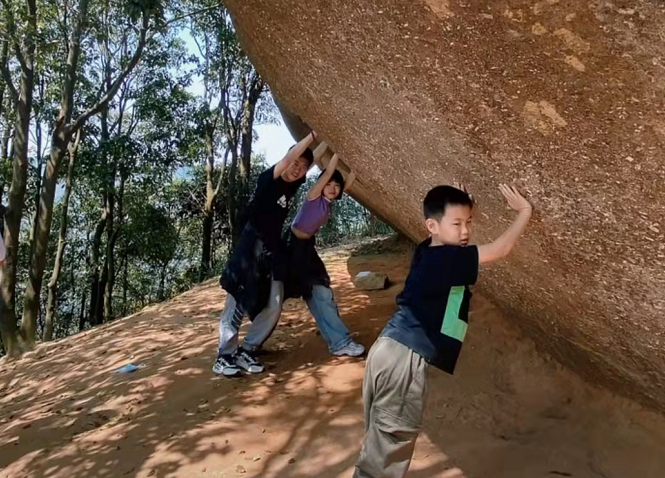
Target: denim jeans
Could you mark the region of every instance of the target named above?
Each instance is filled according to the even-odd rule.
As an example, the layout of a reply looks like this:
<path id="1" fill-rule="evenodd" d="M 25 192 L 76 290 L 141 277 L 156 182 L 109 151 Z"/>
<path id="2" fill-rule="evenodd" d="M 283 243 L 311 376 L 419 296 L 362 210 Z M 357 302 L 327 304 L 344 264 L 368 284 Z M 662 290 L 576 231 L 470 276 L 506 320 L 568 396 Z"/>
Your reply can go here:
<path id="1" fill-rule="evenodd" d="M 339 315 L 338 309 L 331 289 L 321 285 L 314 285 L 311 297 L 306 300 L 307 306 L 315 319 L 317 326 L 331 353 L 338 351 L 347 345 L 352 341 L 347 328 Z M 268 304 L 253 321 L 244 339 L 243 348 L 252 352 L 257 351 L 270 336 L 275 328 L 281 315 L 284 292 L 283 282 L 278 281 L 272 281 L 270 295 Z M 244 316 L 242 312 L 236 305 L 236 301 L 231 295 L 227 294 L 225 307 L 221 314 L 219 330 L 220 336 L 218 355 L 231 355 L 237 351 L 238 345 L 238 333 Z"/>
<path id="2" fill-rule="evenodd" d="M 284 286 L 282 282 L 272 280 L 268 304 L 255 318 L 246 334 L 242 345 L 244 349 L 253 352 L 259 349 L 272 333 L 276 326 L 281 315 L 284 292 Z M 218 355 L 232 355 L 238 350 L 238 334 L 244 314 L 237 306 L 236 301 L 231 294 L 227 294 L 225 307 L 221 314 L 219 330 L 220 337 Z"/>
<path id="3" fill-rule="evenodd" d="M 313 285 L 312 294 L 306 301 L 307 305 L 315 320 L 320 332 L 328 347 L 330 352 L 333 353 L 341 349 L 347 345 L 352 341 L 348 330 L 340 316 L 335 302 L 333 293 L 331 289 L 322 285 Z"/>

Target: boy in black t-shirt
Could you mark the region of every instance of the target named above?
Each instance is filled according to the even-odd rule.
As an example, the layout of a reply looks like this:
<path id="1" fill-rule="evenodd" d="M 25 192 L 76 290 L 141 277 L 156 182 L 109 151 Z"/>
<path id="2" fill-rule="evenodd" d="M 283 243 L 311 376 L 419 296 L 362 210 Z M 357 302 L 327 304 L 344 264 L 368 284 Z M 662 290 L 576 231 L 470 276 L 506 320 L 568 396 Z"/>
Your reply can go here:
<path id="1" fill-rule="evenodd" d="M 363 385 L 365 438 L 353 478 L 396 478 L 404 476 L 410 464 L 416 439 L 421 430 L 423 413 L 427 395 L 427 370 L 429 363 L 452 375 L 460 352 L 468 324 L 468 311 L 471 294 L 467 287 L 476 283 L 479 265 L 495 261 L 508 255 L 531 218 L 532 206 L 515 188 L 501 185 L 500 190 L 511 208 L 519 213 L 508 229 L 494 242 L 479 246 L 468 245 L 471 231 L 473 201 L 463 186 L 435 186 L 424 199 L 424 212 L 430 237 L 417 247 L 403 292 L 397 298 L 397 309 L 369 353 Z"/>
<path id="2" fill-rule="evenodd" d="M 277 324 L 282 310 L 287 263 L 286 249 L 281 239 L 283 226 L 296 191 L 305 181 L 306 174 L 313 162 L 313 153 L 308 147 L 316 137 L 313 132 L 293 147 L 281 161 L 261 174 L 258 179 L 255 194 L 250 204 L 248 221 L 220 279 L 220 284 L 227 292 L 225 307 L 221 314 L 219 330 L 220 336 L 218 355 L 213 368 L 214 373 L 226 376 L 240 375 L 242 369 L 250 373 L 261 373 L 265 368 L 255 359 L 255 353 L 270 335 Z M 238 347 L 238 332 L 244 315 L 250 316 L 252 323 L 244 339 L 242 346 Z"/>

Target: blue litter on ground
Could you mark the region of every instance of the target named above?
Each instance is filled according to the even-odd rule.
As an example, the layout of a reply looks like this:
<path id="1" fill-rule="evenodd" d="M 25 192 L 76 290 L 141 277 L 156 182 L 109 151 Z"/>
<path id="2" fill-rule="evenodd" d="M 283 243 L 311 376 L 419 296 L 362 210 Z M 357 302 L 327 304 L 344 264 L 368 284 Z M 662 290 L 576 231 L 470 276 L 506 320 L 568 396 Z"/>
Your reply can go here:
<path id="1" fill-rule="evenodd" d="M 143 363 L 136 365 L 132 363 L 126 365 L 125 365 L 116 370 L 115 374 L 116 373 L 122 374 L 127 373 L 131 373 L 136 371 L 147 366 Z"/>

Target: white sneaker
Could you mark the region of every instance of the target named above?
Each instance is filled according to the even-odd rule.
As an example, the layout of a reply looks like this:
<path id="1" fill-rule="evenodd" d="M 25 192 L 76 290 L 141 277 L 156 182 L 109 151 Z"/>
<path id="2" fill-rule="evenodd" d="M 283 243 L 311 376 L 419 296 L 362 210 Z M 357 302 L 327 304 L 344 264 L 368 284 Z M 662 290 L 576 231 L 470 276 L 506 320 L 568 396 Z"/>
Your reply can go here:
<path id="1" fill-rule="evenodd" d="M 360 356 L 364 354 L 365 350 L 364 346 L 358 343 L 352 341 L 342 348 L 336 351 L 332 352 L 332 355 L 339 356 L 348 355 L 346 356 L 356 357 Z"/>
<path id="2" fill-rule="evenodd" d="M 260 373 L 264 372 L 265 368 L 261 363 L 257 361 L 251 353 L 244 350 L 240 348 L 234 357 L 237 365 L 251 374 Z"/>
<path id="3" fill-rule="evenodd" d="M 212 369 L 214 373 L 218 375 L 222 375 L 228 377 L 236 376 L 241 374 L 241 370 L 236 363 L 233 356 L 229 355 L 222 355 L 217 358 L 214 365 Z"/>

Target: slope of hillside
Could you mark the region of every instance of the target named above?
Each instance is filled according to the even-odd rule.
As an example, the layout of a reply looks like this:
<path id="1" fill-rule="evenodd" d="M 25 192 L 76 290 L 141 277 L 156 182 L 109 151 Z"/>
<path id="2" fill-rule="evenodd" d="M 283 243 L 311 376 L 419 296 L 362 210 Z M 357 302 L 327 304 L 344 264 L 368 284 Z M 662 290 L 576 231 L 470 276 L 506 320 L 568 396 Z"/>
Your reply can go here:
<path id="1" fill-rule="evenodd" d="M 226 380 L 213 377 L 210 368 L 215 355 L 217 318 L 224 297 L 213 280 L 169 302 L 157 305 L 125 319 L 37 349 L 19 362 L 3 362 L 0 374 L 0 477 L 194 477 L 349 478 L 362 436 L 362 405 L 360 393 L 364 361 L 329 356 L 305 306 L 300 301 L 287 302 L 281 325 L 267 345 L 264 358 L 270 370 L 263 376 Z M 470 336 L 455 378 L 433 371 L 425 432 L 419 441 L 410 477 L 457 476 L 444 470 L 458 466 L 467 477 L 498 478 L 662 478 L 665 467 L 665 419 L 628 401 L 594 389 L 535 352 L 534 346 L 494 307 L 476 293 Z M 408 253 L 350 257 L 350 248 L 339 248 L 325 254 L 343 316 L 360 341 L 369 347 L 393 310 L 394 297 L 401 289 L 408 266 Z M 367 293 L 355 289 L 350 279 L 356 272 L 369 269 L 388 273 L 395 284 L 387 291 Z M 146 367 L 127 375 L 113 374 L 117 368 L 129 362 L 144 363 Z"/>

